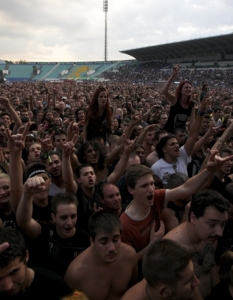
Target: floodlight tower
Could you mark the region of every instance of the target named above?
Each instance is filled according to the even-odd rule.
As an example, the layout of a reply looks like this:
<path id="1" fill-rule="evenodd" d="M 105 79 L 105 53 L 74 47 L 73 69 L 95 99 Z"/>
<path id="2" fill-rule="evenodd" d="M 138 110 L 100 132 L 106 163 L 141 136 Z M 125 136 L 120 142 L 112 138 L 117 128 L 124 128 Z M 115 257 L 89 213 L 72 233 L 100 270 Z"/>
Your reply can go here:
<path id="1" fill-rule="evenodd" d="M 107 44 L 107 20 L 108 4 L 108 0 L 103 0 L 103 10 L 105 14 L 105 34 L 104 49 L 104 60 L 106 63 L 107 59 L 107 51 L 108 53 Z"/>

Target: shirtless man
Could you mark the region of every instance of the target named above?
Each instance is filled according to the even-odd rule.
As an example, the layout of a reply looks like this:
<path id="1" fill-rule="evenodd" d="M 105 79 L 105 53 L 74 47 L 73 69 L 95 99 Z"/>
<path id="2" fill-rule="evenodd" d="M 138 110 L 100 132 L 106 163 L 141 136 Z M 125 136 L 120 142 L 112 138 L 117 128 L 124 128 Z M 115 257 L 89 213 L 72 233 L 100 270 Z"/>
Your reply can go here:
<path id="1" fill-rule="evenodd" d="M 151 244 L 146 253 L 143 260 L 142 268 L 144 279 L 127 291 L 121 300 L 152 300 L 150 299 L 159 300 L 196 300 L 200 299 L 198 288 L 199 282 L 194 273 L 194 267 L 192 261 L 192 254 L 187 248 L 179 244 L 169 240 L 160 240 Z"/>
<path id="2" fill-rule="evenodd" d="M 90 300 L 116 300 L 120 299 L 130 285 L 135 284 L 137 280 L 137 256 L 133 248 L 121 242 L 121 224 L 116 214 L 101 210 L 92 215 L 89 224 L 91 246 L 82 253 L 76 258 L 72 262 L 68 268 L 64 278 L 71 290 L 81 290 L 87 295 Z"/>
<path id="3" fill-rule="evenodd" d="M 164 239 L 170 239 L 178 242 L 188 247 L 193 252 L 193 256 L 192 260 L 194 265 L 196 275 L 200 282 L 200 292 L 204 300 L 210 294 L 211 290 L 219 281 L 215 261 L 215 249 L 218 239 L 223 235 L 223 231 L 228 217 L 227 214 L 229 207 L 228 201 L 218 193 L 212 190 L 203 190 L 193 196 L 193 199 L 191 203 L 188 222 L 184 222 L 164 236 Z"/>

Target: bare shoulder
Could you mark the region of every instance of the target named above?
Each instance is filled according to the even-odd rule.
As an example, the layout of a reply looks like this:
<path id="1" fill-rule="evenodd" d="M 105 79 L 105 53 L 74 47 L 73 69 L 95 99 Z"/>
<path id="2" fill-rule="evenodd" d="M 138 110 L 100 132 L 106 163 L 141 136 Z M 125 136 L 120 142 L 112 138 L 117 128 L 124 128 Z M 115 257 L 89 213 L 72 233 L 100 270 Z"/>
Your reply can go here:
<path id="1" fill-rule="evenodd" d="M 165 207 L 162 211 L 162 217 L 166 218 L 166 219 L 172 216 L 175 216 L 175 211 L 167 207 Z"/>
<path id="2" fill-rule="evenodd" d="M 127 244 L 122 242 L 121 245 L 121 259 L 125 261 L 132 262 L 130 261 L 134 262 L 137 261 L 137 256 L 136 252 L 134 248 Z"/>
<path id="3" fill-rule="evenodd" d="M 185 234 L 186 222 L 185 222 L 181 224 L 170 231 L 162 238 L 164 239 L 168 239 L 173 240 L 178 242 L 183 243 L 185 242 L 184 237 L 186 236 Z"/>
<path id="4" fill-rule="evenodd" d="M 156 162 L 159 160 L 157 153 L 157 152 L 154 151 L 152 152 L 147 156 L 146 157 L 146 162 L 149 167 L 150 167 Z"/>
<path id="5" fill-rule="evenodd" d="M 90 270 L 90 263 L 88 260 L 88 251 L 90 247 L 85 250 L 72 261 L 66 271 L 64 278 L 65 281 L 71 290 L 73 291 L 82 286 L 83 279 Z"/>
<path id="6" fill-rule="evenodd" d="M 80 254 L 72 261 L 67 269 L 66 274 L 75 274 L 75 276 L 79 274 L 80 274 L 80 270 L 82 270 L 82 273 L 87 267 L 87 270 L 90 265 L 90 261 L 89 257 L 90 257 L 91 247 L 89 247 Z"/>
<path id="7" fill-rule="evenodd" d="M 127 291 L 121 299 L 122 300 L 130 300 L 132 299 L 137 300 L 147 300 L 148 298 L 146 296 L 145 289 L 146 285 L 146 281 L 143 279 L 142 281 L 135 285 Z"/>

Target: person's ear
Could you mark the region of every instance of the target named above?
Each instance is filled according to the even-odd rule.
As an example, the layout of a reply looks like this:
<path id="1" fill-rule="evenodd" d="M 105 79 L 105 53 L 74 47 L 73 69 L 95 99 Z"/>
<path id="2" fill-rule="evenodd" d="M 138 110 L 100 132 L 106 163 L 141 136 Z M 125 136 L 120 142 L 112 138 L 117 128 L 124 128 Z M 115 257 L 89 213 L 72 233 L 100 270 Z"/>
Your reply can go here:
<path id="1" fill-rule="evenodd" d="M 130 194 L 134 195 L 135 191 L 135 189 L 130 187 L 127 187 Z"/>
<path id="2" fill-rule="evenodd" d="M 196 224 L 197 218 L 193 212 L 191 212 L 190 215 L 190 221 L 194 226 Z"/>
<path id="3" fill-rule="evenodd" d="M 94 240 L 91 236 L 90 238 L 90 243 L 91 247 L 94 247 Z"/>
<path id="4" fill-rule="evenodd" d="M 55 214 L 53 213 L 51 213 L 51 218 L 52 216 L 53 223 L 55 223 Z"/>
<path id="5" fill-rule="evenodd" d="M 162 298 L 168 299 L 170 297 L 171 293 L 171 289 L 168 287 L 164 285 L 162 285 L 159 289 L 159 296 Z"/>

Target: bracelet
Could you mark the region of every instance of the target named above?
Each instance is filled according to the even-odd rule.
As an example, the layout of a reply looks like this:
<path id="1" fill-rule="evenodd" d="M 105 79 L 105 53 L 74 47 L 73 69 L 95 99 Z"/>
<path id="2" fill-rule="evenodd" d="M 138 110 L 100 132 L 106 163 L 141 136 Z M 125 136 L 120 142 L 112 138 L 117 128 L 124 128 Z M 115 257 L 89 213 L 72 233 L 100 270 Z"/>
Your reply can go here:
<path id="1" fill-rule="evenodd" d="M 218 140 L 219 142 L 225 144 L 225 142 L 220 140 L 219 138 Z"/>

